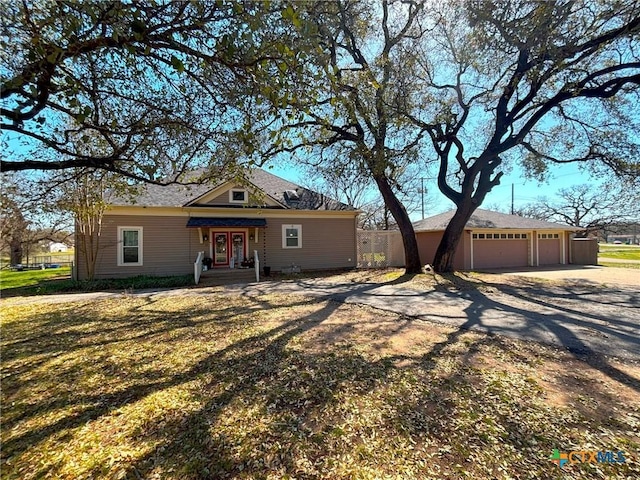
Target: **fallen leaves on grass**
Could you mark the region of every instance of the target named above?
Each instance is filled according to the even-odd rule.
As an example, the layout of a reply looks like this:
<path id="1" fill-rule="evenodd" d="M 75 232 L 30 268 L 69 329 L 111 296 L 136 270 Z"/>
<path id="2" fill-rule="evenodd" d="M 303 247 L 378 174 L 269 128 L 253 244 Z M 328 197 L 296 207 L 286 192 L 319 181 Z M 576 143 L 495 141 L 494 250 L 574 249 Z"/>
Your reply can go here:
<path id="1" fill-rule="evenodd" d="M 556 478 L 562 473 L 549 459 L 553 450 L 625 450 L 628 463 L 565 466 L 563 478 L 625 478 L 640 474 L 638 462 L 640 411 L 637 389 L 559 349 L 462 331 L 355 305 L 347 305 L 295 296 L 230 296 L 215 288 L 210 294 L 180 298 L 140 297 L 80 304 L 7 307 L 3 316 L 2 467 L 4 478 L 372 478 Z M 462 288 L 474 278 L 438 280 L 444 288 Z M 614 367 L 638 379 L 638 366 L 618 363 Z"/>

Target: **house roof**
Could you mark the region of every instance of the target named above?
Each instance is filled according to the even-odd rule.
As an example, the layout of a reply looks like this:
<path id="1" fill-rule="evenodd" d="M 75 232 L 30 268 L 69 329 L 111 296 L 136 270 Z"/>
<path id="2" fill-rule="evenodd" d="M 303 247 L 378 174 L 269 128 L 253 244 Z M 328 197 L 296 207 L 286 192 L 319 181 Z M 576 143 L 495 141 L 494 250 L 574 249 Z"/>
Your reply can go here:
<path id="1" fill-rule="evenodd" d="M 135 194 L 123 195 L 116 194 L 107 199 L 111 205 L 122 206 L 166 207 L 181 207 L 193 199 L 199 197 L 212 189 L 212 185 L 200 184 L 186 185 L 172 184 L 164 186 L 149 184 L 145 184 L 138 187 Z"/>
<path id="2" fill-rule="evenodd" d="M 250 171 L 248 176 L 249 181 L 265 193 L 289 209 L 310 210 L 356 210 L 354 207 L 337 201 L 317 192 L 305 188 L 284 179 L 262 169 L 255 168 Z"/>
<path id="3" fill-rule="evenodd" d="M 258 168 L 253 168 L 247 172 L 247 177 L 250 183 L 282 205 L 285 209 L 310 210 L 348 210 L 355 211 L 355 208 L 305 188 Z M 222 179 L 216 183 L 188 185 L 171 184 L 166 186 L 154 185 L 143 185 L 137 195 L 130 197 L 116 196 L 110 199 L 111 205 L 124 206 L 169 207 L 180 207 L 185 206 L 193 202 L 197 204 L 196 200 L 233 179 Z M 194 176 L 198 176 L 198 172 L 194 172 Z"/>
<path id="4" fill-rule="evenodd" d="M 539 230 L 544 229 L 551 230 L 555 229 L 568 230 L 580 230 L 573 227 L 556 223 L 506 214 L 489 210 L 477 209 L 472 215 L 465 227 L 468 229 L 526 229 L 530 230 L 534 229 Z M 455 213 L 455 210 L 451 210 L 444 213 L 430 217 L 424 219 L 413 223 L 414 228 L 416 232 L 423 231 L 433 231 L 444 230 Z"/>

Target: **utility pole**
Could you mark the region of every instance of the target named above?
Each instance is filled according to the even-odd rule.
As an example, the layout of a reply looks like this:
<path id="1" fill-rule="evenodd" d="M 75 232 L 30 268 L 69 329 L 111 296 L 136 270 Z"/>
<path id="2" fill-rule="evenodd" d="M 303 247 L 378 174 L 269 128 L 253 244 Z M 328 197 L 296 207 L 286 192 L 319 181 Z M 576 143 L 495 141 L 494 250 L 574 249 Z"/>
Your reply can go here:
<path id="1" fill-rule="evenodd" d="M 511 215 L 514 215 L 514 183 L 512 183 L 511 196 Z"/>
<path id="2" fill-rule="evenodd" d="M 422 219 L 426 218 L 425 217 L 424 206 L 424 177 L 421 177 L 421 209 Z"/>

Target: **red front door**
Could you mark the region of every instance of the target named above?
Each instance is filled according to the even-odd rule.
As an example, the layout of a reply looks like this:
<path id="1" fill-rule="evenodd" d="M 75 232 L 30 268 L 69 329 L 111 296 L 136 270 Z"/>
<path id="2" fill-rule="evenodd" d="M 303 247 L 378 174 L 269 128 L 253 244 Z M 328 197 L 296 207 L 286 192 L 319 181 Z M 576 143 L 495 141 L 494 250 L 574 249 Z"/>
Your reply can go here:
<path id="1" fill-rule="evenodd" d="M 246 236 L 244 232 L 231 232 L 232 254 L 235 260 L 234 268 L 239 268 L 241 264 L 246 258 Z"/>

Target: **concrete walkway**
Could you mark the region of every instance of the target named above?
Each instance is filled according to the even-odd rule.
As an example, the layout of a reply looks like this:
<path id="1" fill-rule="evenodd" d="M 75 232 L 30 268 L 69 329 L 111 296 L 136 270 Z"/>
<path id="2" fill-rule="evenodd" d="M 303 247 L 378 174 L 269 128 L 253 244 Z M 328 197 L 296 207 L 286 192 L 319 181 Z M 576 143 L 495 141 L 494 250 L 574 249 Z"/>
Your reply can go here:
<path id="1" fill-rule="evenodd" d="M 636 286 L 640 291 L 640 269 L 622 268 L 612 268 L 600 266 L 584 265 L 586 266 L 570 265 L 556 265 L 548 267 L 522 267 L 518 269 L 498 269 L 482 271 L 488 273 L 505 274 L 519 276 L 546 279 L 568 281 L 579 283 L 595 285 L 601 285 Z"/>
<path id="2" fill-rule="evenodd" d="M 604 262 L 609 263 L 630 264 L 640 264 L 640 260 L 628 259 L 626 259 L 610 258 L 602 255 L 597 258 L 600 263 Z"/>

